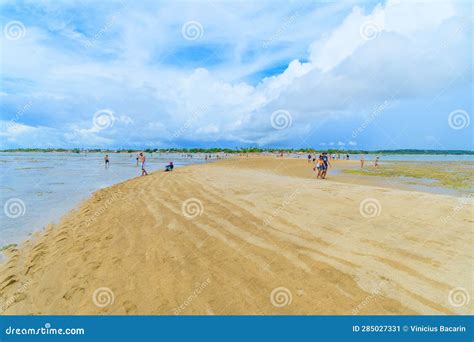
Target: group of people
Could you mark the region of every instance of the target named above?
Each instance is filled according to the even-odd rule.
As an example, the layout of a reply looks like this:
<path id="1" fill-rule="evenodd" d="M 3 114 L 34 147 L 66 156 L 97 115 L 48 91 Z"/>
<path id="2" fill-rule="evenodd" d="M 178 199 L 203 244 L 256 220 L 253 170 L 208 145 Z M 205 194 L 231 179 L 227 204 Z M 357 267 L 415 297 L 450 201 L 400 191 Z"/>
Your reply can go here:
<path id="1" fill-rule="evenodd" d="M 327 152 L 323 152 L 317 157 L 319 158 L 313 157 L 309 153 L 308 157 L 308 163 L 312 160 L 314 164 L 313 171 L 317 172 L 317 178 L 325 179 L 327 174 L 327 171 L 330 165 L 329 157 Z"/>
<path id="2" fill-rule="evenodd" d="M 325 179 L 326 177 L 328 168 L 332 165 L 330 161 L 336 159 L 336 154 L 330 155 L 326 152 L 322 152 L 317 158 L 308 153 L 308 163 L 314 162 L 313 171 L 317 172 L 317 178 Z M 365 161 L 364 155 L 361 155 L 360 161 L 360 165 L 361 169 L 363 169 Z M 374 167 L 378 169 L 379 163 L 379 157 L 374 158 Z M 349 154 L 346 154 L 345 160 L 349 160 Z M 338 154 L 337 159 L 340 159 L 340 156 Z"/>
<path id="3" fill-rule="evenodd" d="M 144 153 L 140 152 L 136 157 L 136 164 L 137 168 L 141 163 L 141 172 L 142 170 L 141 176 L 145 176 L 149 174 L 148 173 L 145 168 L 146 157 Z M 170 161 L 168 165 L 165 166 L 165 172 L 171 171 L 174 169 L 174 165 L 172 161 Z M 108 155 L 107 153 L 104 157 L 105 167 L 107 169 L 109 168 L 110 164 L 110 160 Z"/>
<path id="4" fill-rule="evenodd" d="M 364 155 L 361 155 L 360 162 L 360 166 L 362 170 L 363 168 L 365 163 L 365 159 Z M 378 168 L 379 164 L 379 157 L 376 157 L 374 161 L 374 167 L 377 168 Z"/>

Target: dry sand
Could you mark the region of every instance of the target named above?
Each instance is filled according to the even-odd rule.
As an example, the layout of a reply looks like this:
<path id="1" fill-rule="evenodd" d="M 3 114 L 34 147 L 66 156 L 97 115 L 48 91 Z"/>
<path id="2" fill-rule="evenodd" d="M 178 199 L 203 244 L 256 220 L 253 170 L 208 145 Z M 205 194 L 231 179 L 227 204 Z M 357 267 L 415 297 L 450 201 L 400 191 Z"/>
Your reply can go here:
<path id="1" fill-rule="evenodd" d="M 59 225 L 49 227 L 17 249 L 11 247 L 8 260 L 0 268 L 0 303 L 4 314 L 338 314 L 473 314 L 473 304 L 465 296 L 472 294 L 473 258 L 472 248 L 473 218 L 472 205 L 456 197 L 337 182 L 337 175 L 328 180 L 316 180 L 309 164 L 303 159 L 257 158 L 252 157 L 181 168 L 169 173 L 160 172 L 128 181 L 97 192 L 79 208 L 65 216 Z M 361 203 L 368 203 L 367 207 L 361 212 Z"/>

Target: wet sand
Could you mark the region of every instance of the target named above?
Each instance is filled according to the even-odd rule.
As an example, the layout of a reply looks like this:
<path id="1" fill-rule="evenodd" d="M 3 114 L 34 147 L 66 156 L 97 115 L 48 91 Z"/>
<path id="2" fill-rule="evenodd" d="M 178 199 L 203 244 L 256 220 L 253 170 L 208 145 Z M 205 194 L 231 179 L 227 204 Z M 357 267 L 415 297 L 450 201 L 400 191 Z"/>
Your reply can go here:
<path id="1" fill-rule="evenodd" d="M 58 225 L 50 226 L 19 247 L 7 250 L 9 258 L 0 269 L 0 304 L 4 314 L 267 314 L 471 314 L 474 306 L 470 300 L 459 306 L 459 293 L 472 293 L 472 225 L 473 221 L 472 202 L 465 203 L 456 197 L 359 184 L 338 182 L 336 175 L 327 180 L 316 180 L 307 160 L 269 157 L 246 157 L 209 164 L 187 166 L 169 173 L 159 172 L 130 180 L 96 192 L 90 199 L 64 217 Z"/>

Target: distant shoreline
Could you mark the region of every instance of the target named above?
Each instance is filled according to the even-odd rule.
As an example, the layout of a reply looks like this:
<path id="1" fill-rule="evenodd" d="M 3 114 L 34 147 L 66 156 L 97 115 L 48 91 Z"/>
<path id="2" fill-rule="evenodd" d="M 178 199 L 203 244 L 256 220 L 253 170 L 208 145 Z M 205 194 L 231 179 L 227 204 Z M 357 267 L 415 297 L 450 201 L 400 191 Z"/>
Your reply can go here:
<path id="1" fill-rule="evenodd" d="M 73 149 L 50 148 L 46 149 L 28 148 L 30 149 L 6 149 L 0 150 L 0 152 L 9 153 L 21 152 L 22 153 L 35 152 L 47 153 L 51 152 L 56 153 L 60 152 L 69 153 L 135 153 L 143 151 L 147 153 L 187 153 L 191 154 L 196 153 L 216 154 L 217 153 L 240 154 L 255 153 L 314 153 L 320 151 L 326 151 L 332 154 L 371 154 L 390 155 L 394 154 L 401 155 L 474 155 L 474 151 L 466 150 L 434 150 L 412 149 L 384 150 L 349 150 L 327 149 L 281 149 L 271 148 L 267 149 L 249 148 L 238 149 L 216 148 L 212 148 L 166 149 L 81 149 L 77 148 Z"/>

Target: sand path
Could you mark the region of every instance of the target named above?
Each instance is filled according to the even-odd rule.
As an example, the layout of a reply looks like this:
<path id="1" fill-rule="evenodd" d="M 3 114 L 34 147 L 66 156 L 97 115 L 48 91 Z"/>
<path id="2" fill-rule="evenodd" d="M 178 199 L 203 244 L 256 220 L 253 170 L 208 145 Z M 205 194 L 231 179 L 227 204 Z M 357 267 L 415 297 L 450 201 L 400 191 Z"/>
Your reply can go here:
<path id="1" fill-rule="evenodd" d="M 46 230 L 17 249 L 11 249 L 9 260 L 1 267 L 0 296 L 5 314 L 411 314 L 473 314 L 473 301 L 466 301 L 459 306 L 459 296 L 472 294 L 473 256 L 472 248 L 473 220 L 472 204 L 454 197 L 353 184 L 315 180 L 306 161 L 269 158 L 247 158 L 182 168 L 169 173 L 157 173 L 125 182 L 97 192 L 79 208 L 65 216 L 60 224 Z M 367 203 L 361 213 L 361 203 Z"/>

